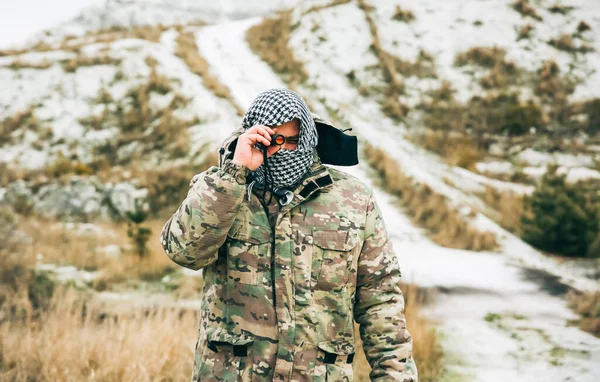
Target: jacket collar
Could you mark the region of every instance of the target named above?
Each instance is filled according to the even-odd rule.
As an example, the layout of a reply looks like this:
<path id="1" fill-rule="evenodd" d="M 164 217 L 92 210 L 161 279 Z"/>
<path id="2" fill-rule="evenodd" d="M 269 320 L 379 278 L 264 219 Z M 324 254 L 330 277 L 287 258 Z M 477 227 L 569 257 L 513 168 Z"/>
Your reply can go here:
<path id="1" fill-rule="evenodd" d="M 310 173 L 304 178 L 299 186 L 293 191 L 294 197 L 292 201 L 287 205 L 281 208 L 281 212 L 283 213 L 290 210 L 308 199 L 318 191 L 322 191 L 330 189 L 334 182 L 333 178 L 328 168 L 323 164 L 321 162 L 317 154 L 314 152 L 314 162 Z"/>
<path id="2" fill-rule="evenodd" d="M 307 174 L 300 184 L 293 192 L 294 196 L 293 200 L 287 205 L 281 208 L 281 212 L 289 210 L 312 196 L 315 192 L 325 190 L 331 187 L 334 182 L 333 178 L 327 167 L 321 161 L 316 151 L 313 155 L 314 161 L 311 171 Z M 219 151 L 219 166 L 222 167 L 224 160 L 230 157 L 232 158 L 234 153 L 238 138 L 245 130 L 240 126 L 233 131 L 229 137 L 224 140 Z"/>

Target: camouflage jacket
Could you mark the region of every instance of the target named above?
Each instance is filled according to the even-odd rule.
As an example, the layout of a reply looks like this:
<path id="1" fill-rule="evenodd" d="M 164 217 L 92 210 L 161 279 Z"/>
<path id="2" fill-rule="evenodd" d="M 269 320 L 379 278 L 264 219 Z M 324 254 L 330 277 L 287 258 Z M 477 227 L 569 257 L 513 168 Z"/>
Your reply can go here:
<path id="1" fill-rule="evenodd" d="M 403 295 L 399 287 L 400 270 L 379 209 L 371 189 L 354 177 L 315 161 L 312 171 L 294 191 L 294 200 L 279 211 L 274 230 L 257 195 L 247 192 L 246 181 L 250 169 L 231 163 L 232 150 L 230 146 L 243 131 L 239 128 L 222 144 L 220 164 L 194 176 L 185 200 L 163 227 L 160 240 L 167 254 L 176 264 L 195 270 L 203 269 L 204 284 L 200 324 L 193 368 L 193 381 L 354 381 L 352 364 L 355 350 L 354 319 L 359 325 L 364 351 L 372 369 L 370 379 L 376 381 L 417 381 L 417 369 L 412 357 L 412 339 L 406 328 Z"/>

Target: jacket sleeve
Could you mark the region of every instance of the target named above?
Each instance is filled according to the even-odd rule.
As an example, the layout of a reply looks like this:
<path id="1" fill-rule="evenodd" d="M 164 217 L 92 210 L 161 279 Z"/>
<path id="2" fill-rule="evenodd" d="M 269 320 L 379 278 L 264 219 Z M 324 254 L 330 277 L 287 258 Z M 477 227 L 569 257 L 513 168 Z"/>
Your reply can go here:
<path id="1" fill-rule="evenodd" d="M 399 284 L 401 275 L 397 257 L 388 236 L 381 213 L 372 193 L 368 202 L 365 232 L 365 237 L 358 263 L 357 288 L 354 309 L 355 319 L 358 324 L 365 354 L 371 367 L 370 380 L 375 381 L 387 381 L 418 382 L 417 368 L 412 356 L 412 338 L 407 329 L 404 313 L 404 298 Z"/>
<path id="2" fill-rule="evenodd" d="M 239 207 L 243 201 L 246 188 L 245 184 L 249 169 L 242 165 L 233 164 L 228 158 L 224 163 L 222 168 L 214 166 L 192 178 L 187 196 L 180 206 L 164 225 L 160 236 L 160 240 L 165 252 L 175 263 L 191 269 L 198 270 L 216 261 L 218 256 L 218 250 L 225 241 L 228 232 L 232 225 Z"/>

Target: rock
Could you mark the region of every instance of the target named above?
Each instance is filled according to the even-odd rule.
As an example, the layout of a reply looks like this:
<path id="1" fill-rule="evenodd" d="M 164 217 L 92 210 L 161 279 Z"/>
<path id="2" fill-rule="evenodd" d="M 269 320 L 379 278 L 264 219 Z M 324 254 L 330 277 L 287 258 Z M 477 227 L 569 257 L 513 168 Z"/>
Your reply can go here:
<path id="1" fill-rule="evenodd" d="M 127 182 L 115 184 L 110 183 L 104 184 L 95 177 L 75 176 L 65 184 L 56 182 L 45 184 L 41 186 L 32 186 L 22 180 L 13 182 L 3 191 L 0 203 L 12 207 L 18 214 L 27 214 L 33 211 L 47 217 L 54 217 L 62 220 L 84 222 L 95 220 L 120 219 L 126 218 L 127 211 L 133 211 L 141 207 L 147 209 L 148 205 L 146 201 L 148 190 L 144 188 L 137 188 L 134 184 Z"/>
<path id="2" fill-rule="evenodd" d="M 102 247 L 97 247 L 96 251 L 105 255 L 108 257 L 115 258 L 119 258 L 122 253 L 121 247 L 118 245 L 114 244 L 110 244 Z"/>
<path id="3" fill-rule="evenodd" d="M 500 157 L 504 157 L 505 153 L 505 151 L 502 145 L 498 143 L 494 143 L 490 145 L 489 150 L 490 155 Z"/>
<path id="4" fill-rule="evenodd" d="M 138 189 L 130 183 L 119 183 L 106 190 L 106 197 L 111 207 L 112 213 L 120 217 L 125 217 L 127 212 L 136 210 L 136 205 L 144 205 L 148 194 L 148 189 Z"/>
<path id="5" fill-rule="evenodd" d="M 78 177 L 74 177 L 68 184 L 62 185 L 55 183 L 48 184 L 42 187 L 36 195 L 35 209 L 41 214 L 45 216 L 61 218 L 72 218 L 79 221 L 86 221 L 97 218 L 101 215 L 101 209 L 103 198 L 102 185 L 97 179 L 92 177 L 86 178 Z"/>
<path id="6" fill-rule="evenodd" d="M 21 180 L 18 180 L 9 184 L 4 193 L 3 199 L 3 203 L 8 205 L 12 207 L 17 213 L 22 214 L 28 214 L 33 209 L 34 205 L 33 194 L 31 190 L 25 181 Z"/>

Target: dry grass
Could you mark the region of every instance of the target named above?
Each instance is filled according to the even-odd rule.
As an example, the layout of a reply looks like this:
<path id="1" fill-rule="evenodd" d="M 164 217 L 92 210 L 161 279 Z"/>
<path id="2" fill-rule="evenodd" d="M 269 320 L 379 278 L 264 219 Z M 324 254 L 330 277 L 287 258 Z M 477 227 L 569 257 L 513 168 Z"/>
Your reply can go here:
<path id="1" fill-rule="evenodd" d="M 531 37 L 531 33 L 534 29 L 534 26 L 531 24 L 526 24 L 520 27 L 517 38 L 517 41 L 524 39 L 527 39 Z"/>
<path id="2" fill-rule="evenodd" d="M 2 49 L 4 50 L 0 50 L 0 57 L 12 56 L 16 56 L 21 54 L 29 52 L 29 50 L 25 49 Z"/>
<path id="3" fill-rule="evenodd" d="M 78 55 L 77 57 L 62 62 L 62 65 L 65 72 L 70 73 L 76 72 L 78 68 L 83 67 L 95 66 L 100 65 L 116 65 L 120 64 L 121 60 L 110 57 L 109 55 L 91 56 Z"/>
<path id="4" fill-rule="evenodd" d="M 578 292 L 571 290 L 567 296 L 571 308 L 582 317 L 576 321 L 582 330 L 586 331 L 600 338 L 600 292 Z"/>
<path id="5" fill-rule="evenodd" d="M 545 118 L 550 121 L 556 121 L 561 125 L 563 133 L 572 133 L 574 129 L 571 129 L 572 122 L 571 118 L 572 112 L 572 107 L 569 103 L 569 95 L 573 93 L 577 84 L 576 80 L 568 74 L 566 75 L 561 74 L 560 68 L 556 62 L 552 60 L 547 60 L 538 71 L 534 81 L 533 89 L 535 94 L 540 98 L 542 102 L 549 106 L 545 108 Z M 561 133 L 561 128 L 554 127 L 555 133 Z"/>
<path id="6" fill-rule="evenodd" d="M 246 34 L 246 40 L 252 51 L 273 68 L 275 72 L 282 76 L 290 88 L 295 89 L 299 84 L 304 82 L 308 77 L 304 64 L 295 57 L 294 51 L 290 48 L 289 43 L 292 30 L 291 19 L 291 11 L 285 11 L 279 13 L 276 17 L 266 18 L 260 23 L 255 25 L 249 29 Z"/>
<path id="7" fill-rule="evenodd" d="M 416 225 L 425 228 L 428 232 L 431 239 L 438 244 L 445 247 L 479 251 L 495 250 L 497 246 L 495 235 L 489 232 L 481 232 L 469 224 L 466 217 L 461 214 L 458 210 L 450 206 L 449 201 L 442 195 L 436 192 L 428 186 L 417 183 L 411 178 L 405 175 L 393 159 L 382 150 L 367 144 L 364 153 L 366 160 L 382 177 L 383 187 L 389 192 L 397 196 Z"/>
<path id="8" fill-rule="evenodd" d="M 471 137 L 464 135 L 460 133 L 446 130 L 428 130 L 423 133 L 410 135 L 410 139 L 414 142 L 424 147 L 441 155 L 448 164 L 465 168 L 474 172 L 476 163 L 481 160 L 484 154 L 477 146 Z"/>
<path id="9" fill-rule="evenodd" d="M 145 309 L 127 301 L 109 304 L 98 299 L 92 290 L 84 292 L 58 285 L 46 276 L 32 271 L 37 253 L 44 253 L 44 260 L 75 264 L 85 267 L 91 264 L 81 260 L 98 261 L 85 256 L 94 252 L 95 246 L 113 243 L 124 245 L 125 236 L 119 225 L 108 225 L 100 236 L 80 235 L 72 231 L 57 229 L 51 221 L 19 220 L 6 209 L 0 209 L 0 216 L 0 293 L 0 380 L 15 381 L 53 381 L 58 380 L 97 381 L 176 381 L 188 379 L 191 374 L 194 344 L 197 338 L 199 312 L 182 308 L 171 308 L 155 304 Z M 442 353 L 434 328 L 419 312 L 427 296 L 414 285 L 402 285 L 406 305 L 405 312 L 408 328 L 413 338 L 413 355 L 419 368 L 420 379 L 424 381 L 437 381 L 442 371 Z M 151 254 L 161 254 L 145 264 L 133 261 L 137 257 L 124 254 L 118 259 L 96 264 L 99 270 L 113 277 L 98 280 L 94 286 L 101 290 L 112 286 L 127 285 L 134 278 L 147 275 L 151 263 L 164 264 L 171 263 L 156 240 L 150 244 Z M 197 298 L 203 286 L 202 277 L 183 277 L 174 286 L 173 296 L 177 298 Z M 357 331 L 356 381 L 368 381 L 369 366 L 366 361 Z M 39 233 L 30 244 L 16 238 L 13 233 L 17 226 L 27 234 Z M 150 273 L 147 280 L 151 281 L 162 275 Z M 154 220 L 150 225 L 155 233 L 159 222 Z"/>
<path id="10" fill-rule="evenodd" d="M 177 39 L 177 47 L 176 54 L 183 59 L 191 71 L 202 78 L 204 85 L 218 97 L 223 98 L 230 102 L 240 116 L 245 112 L 240 105 L 234 100 L 229 89 L 225 85 L 221 83 L 217 77 L 210 73 L 209 64 L 200 54 L 195 41 L 195 36 L 193 32 L 180 33 Z"/>
<path id="11" fill-rule="evenodd" d="M 581 20 L 577 27 L 577 32 L 580 33 L 580 34 L 591 30 L 591 26 L 586 22 Z"/>
<path id="12" fill-rule="evenodd" d="M 530 5 L 528 0 L 517 0 L 514 4 L 513 2 L 512 8 L 518 12 L 524 17 L 530 17 L 541 22 L 543 19 L 531 5 Z"/>
<path id="13" fill-rule="evenodd" d="M 34 62 L 30 62 L 24 61 L 20 59 L 16 59 L 10 64 L 5 67 L 7 67 L 11 69 L 16 70 L 28 68 L 33 69 L 46 69 L 52 66 L 54 64 L 48 60 L 45 59 L 35 63 Z"/>
<path id="14" fill-rule="evenodd" d="M 372 7 L 367 4 L 365 0 L 358 0 L 359 7 L 363 10 L 367 22 L 369 26 L 371 35 L 373 40 L 371 48 L 379 60 L 381 68 L 383 71 L 385 81 L 389 84 L 385 92 L 386 97 L 382 103 L 382 111 L 389 117 L 395 120 L 399 120 L 407 114 L 408 108 L 400 102 L 399 98 L 405 91 L 404 83 L 397 74 L 396 65 L 396 61 L 393 55 L 383 49 L 379 35 L 376 21 L 371 15 Z"/>
<path id="15" fill-rule="evenodd" d="M 191 361 L 193 357 L 193 348 L 196 338 L 198 313 L 184 309 L 166 308 L 130 308 L 125 311 L 116 310 L 92 297 L 84 296 L 72 290 L 58 290 L 52 299 L 49 308 L 41 313 L 38 318 L 29 318 L 25 320 L 5 320 L 0 323 L 0 352 L 2 359 L 0 366 L 0 380 L 14 381 L 186 381 L 191 374 Z"/>
<path id="16" fill-rule="evenodd" d="M 473 139 L 477 147 L 486 148 L 490 137 L 500 135 L 521 136 L 530 132 L 530 127 L 535 127 L 539 131 L 546 127 L 547 120 L 543 119 L 542 108 L 537 104 L 530 100 L 526 102 L 520 101 L 520 94 L 507 92 L 490 92 L 486 97 L 474 96 L 466 103 L 460 103 L 453 98 L 454 91 L 448 83 L 442 83 L 441 87 L 430 93 L 418 107 L 423 113 L 422 119 L 425 127 L 435 130 L 458 132 Z"/>
<path id="17" fill-rule="evenodd" d="M 434 382 L 439 380 L 443 373 L 443 355 L 437 334 L 431 322 L 424 317 L 420 312 L 421 308 L 426 302 L 423 297 L 429 293 L 412 284 L 403 284 L 401 288 L 403 292 L 405 300 L 405 315 L 408 329 L 413 339 L 413 354 L 419 373 L 419 380 L 423 382 Z M 355 330 L 356 346 L 357 352 L 353 366 L 354 374 L 354 380 L 357 382 L 366 382 L 370 381 L 369 374 L 371 370 L 364 353 L 362 349 L 362 343 L 359 333 L 359 326 L 355 323 Z"/>
<path id="18" fill-rule="evenodd" d="M 331 2 L 326 4 L 320 5 L 316 5 L 311 7 L 302 14 L 305 15 L 313 12 L 317 12 L 327 8 L 335 7 L 336 6 L 346 4 L 351 2 L 353 0 L 332 0 Z"/>
<path id="19" fill-rule="evenodd" d="M 137 289 L 142 282 L 158 282 L 165 276 L 176 271 L 177 267 L 165 254 L 158 240 L 153 239 L 160 231 L 165 219 L 154 219 L 141 224 L 151 230 L 151 239 L 147 242 L 148 252 L 144 258 L 140 258 L 135 252 L 135 247 L 127 235 L 127 224 L 123 222 L 117 223 L 108 222 L 104 223 L 99 222 L 94 224 L 97 230 L 77 233 L 51 219 L 29 217 L 23 218 L 19 225 L 19 230 L 30 237 L 28 245 L 21 244 L 17 247 L 24 264 L 32 264 L 36 261 L 46 264 L 55 264 L 59 266 L 74 266 L 78 269 L 89 271 L 100 271 L 95 279 L 91 282 L 90 286 L 99 291 L 120 289 Z M 121 250 L 118 255 L 107 254 L 101 249 L 109 245 L 116 246 Z M 186 288 L 191 289 L 188 284 Z"/>
<path id="20" fill-rule="evenodd" d="M 139 381 L 154 380 L 177 381 L 189 378 L 197 329 L 198 314 L 192 311 L 155 307 L 148 309 L 136 308 L 127 303 L 117 307 L 102 303 L 92 295 L 57 285 L 45 274 L 34 271 L 37 254 L 42 253 L 45 260 L 75 263 L 84 267 L 82 257 L 94 262 L 94 246 L 107 244 L 110 240 L 106 233 L 94 238 L 78 235 L 71 231 L 56 231 L 52 222 L 18 218 L 4 207 L 0 212 L 0 357 L 0 381 Z M 15 235 L 17 231 L 31 235 L 31 242 L 27 242 L 22 234 Z M 163 253 L 161 258 L 171 261 Z M 164 260 L 156 258 L 159 264 Z"/>
<path id="21" fill-rule="evenodd" d="M 455 59 L 455 65 L 459 66 L 472 65 L 480 66 L 490 70 L 480 80 L 481 86 L 485 89 L 504 89 L 511 85 L 516 84 L 519 78 L 520 71 L 516 64 L 505 59 L 506 52 L 503 48 L 495 47 L 474 47 L 465 52 L 458 54 Z"/>
<path id="22" fill-rule="evenodd" d="M 423 50 L 420 50 L 419 55 L 415 62 L 407 61 L 395 56 L 390 56 L 390 59 L 393 60 L 396 71 L 406 77 L 414 76 L 420 78 L 437 78 L 437 74 L 435 66 L 435 58 Z"/>
<path id="23" fill-rule="evenodd" d="M 565 51 L 571 53 L 585 53 L 593 51 L 592 47 L 585 44 L 576 44 L 574 40 L 572 34 L 564 33 L 557 38 L 551 39 L 548 43 L 557 49 Z"/>
<path id="24" fill-rule="evenodd" d="M 396 5 L 396 7 L 393 17 L 392 15 L 392 19 L 397 21 L 409 23 L 415 20 L 415 16 L 413 12 L 409 10 L 405 10 L 403 9 L 398 5 Z"/>
<path id="25" fill-rule="evenodd" d="M 511 191 L 500 191 L 493 187 L 486 186 L 485 192 L 481 196 L 486 204 L 494 210 L 486 214 L 502 227 L 516 235 L 521 236 L 521 219 L 524 209 L 524 205 L 523 196 Z"/>
<path id="26" fill-rule="evenodd" d="M 549 12 L 557 14 L 566 15 L 576 8 L 576 7 L 563 5 L 559 3 L 556 3 L 551 6 L 548 9 Z"/>
<path id="27" fill-rule="evenodd" d="M 455 65 L 459 66 L 472 65 L 477 65 L 486 68 L 492 68 L 500 63 L 504 63 L 506 54 L 505 49 L 495 46 L 492 47 L 474 47 L 464 52 L 458 54 L 455 59 Z"/>
<path id="28" fill-rule="evenodd" d="M 106 95 L 106 89 L 100 88 L 99 93 L 92 102 L 105 105 L 103 112 L 80 119 L 79 122 L 84 126 L 92 129 L 101 130 L 107 127 L 119 127 L 119 133 L 108 141 L 99 146 L 95 147 L 95 161 L 107 161 L 113 165 L 135 160 L 135 156 L 118 156 L 119 149 L 135 141 L 140 145 L 140 149 L 136 151 L 135 155 L 142 156 L 151 152 L 167 155 L 171 158 L 179 158 L 184 157 L 188 154 L 190 146 L 189 128 L 201 122 L 198 118 L 184 119 L 178 117 L 177 113 L 186 108 L 190 100 L 174 92 L 170 80 L 159 74 L 153 68 L 147 81 L 129 89 L 125 95 L 117 100 L 113 100 L 110 94 Z M 150 103 L 152 93 L 167 94 L 173 94 L 171 102 L 162 108 L 157 108 Z"/>
<path id="29" fill-rule="evenodd" d="M 30 131 L 37 132 L 42 129 L 41 123 L 35 115 L 35 107 L 32 105 L 26 109 L 4 119 L 0 121 L 0 141 L 2 144 L 9 143 L 13 144 L 16 142 L 15 135 L 20 132 Z"/>

